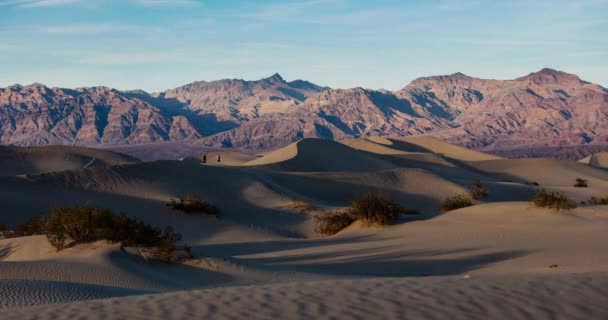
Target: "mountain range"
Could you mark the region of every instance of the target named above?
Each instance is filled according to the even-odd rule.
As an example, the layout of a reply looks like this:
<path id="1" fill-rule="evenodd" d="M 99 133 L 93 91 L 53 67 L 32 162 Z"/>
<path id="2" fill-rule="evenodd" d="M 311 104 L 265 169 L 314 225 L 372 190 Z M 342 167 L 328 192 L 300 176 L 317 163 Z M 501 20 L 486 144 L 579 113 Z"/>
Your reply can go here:
<path id="1" fill-rule="evenodd" d="M 299 80 L 288 82 L 277 74 L 261 80 L 249 81 L 235 79 L 193 83 L 158 93 L 148 93 L 144 91 L 122 91 L 106 87 L 95 87 L 71 89 L 48 87 L 42 84 L 16 85 L 0 89 L 0 144 L 30 146 L 57 144 L 98 145 L 137 144 L 170 141 L 186 141 L 210 147 L 233 147 L 248 150 L 263 150 L 278 147 L 306 137 L 342 140 L 371 136 L 433 135 L 443 140 L 479 150 L 494 151 L 586 145 L 608 145 L 608 90 L 599 85 L 584 81 L 575 75 L 551 69 L 543 69 L 513 80 L 495 80 L 474 78 L 461 73 L 419 78 L 397 91 L 361 89 L 334 89 Z"/>

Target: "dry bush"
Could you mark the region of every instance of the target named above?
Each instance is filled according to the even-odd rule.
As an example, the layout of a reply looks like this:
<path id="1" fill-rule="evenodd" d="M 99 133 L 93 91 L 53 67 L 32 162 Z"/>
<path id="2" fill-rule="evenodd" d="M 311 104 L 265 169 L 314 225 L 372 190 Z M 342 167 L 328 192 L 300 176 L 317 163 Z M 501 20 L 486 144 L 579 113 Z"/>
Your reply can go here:
<path id="1" fill-rule="evenodd" d="M 369 192 L 362 196 L 353 200 L 350 207 L 342 211 L 329 212 L 315 217 L 316 223 L 316 231 L 321 234 L 328 235 L 334 234 L 338 232 L 351 224 L 356 220 L 360 220 L 369 224 L 386 225 L 393 225 L 401 214 L 418 214 L 418 210 L 407 210 L 403 208 L 394 201 L 388 197 L 374 192 Z"/>
<path id="2" fill-rule="evenodd" d="M 489 195 L 489 191 L 487 187 L 483 185 L 480 181 L 477 180 L 473 182 L 473 183 L 470 190 L 471 197 L 475 200 L 479 200 L 480 199 L 485 198 Z"/>
<path id="3" fill-rule="evenodd" d="M 569 200 L 566 195 L 560 192 L 552 192 L 542 189 L 536 192 L 533 197 L 531 201 L 536 207 L 543 208 L 549 208 L 559 210 L 569 210 L 575 207 L 572 201 Z"/>
<path id="4" fill-rule="evenodd" d="M 581 178 L 577 178 L 574 187 L 583 188 L 587 188 L 588 186 L 588 180 L 585 180 Z"/>
<path id="5" fill-rule="evenodd" d="M 182 199 L 171 199 L 167 205 L 169 207 L 174 210 L 181 211 L 187 214 L 204 214 L 217 216 L 219 212 L 218 208 L 208 201 L 201 198 L 198 194 L 194 193 L 189 193 Z"/>
<path id="6" fill-rule="evenodd" d="M 369 192 L 361 197 L 354 199 L 351 204 L 351 208 L 349 210 L 350 214 L 356 219 L 364 221 L 368 223 L 373 223 L 381 225 L 389 225 L 394 224 L 398 217 L 404 210 L 395 202 L 391 199 L 381 194 L 372 192 Z"/>
<path id="7" fill-rule="evenodd" d="M 158 258 L 162 260 L 170 255 L 174 250 L 176 242 L 182 238 L 170 225 L 162 234 L 160 228 L 146 224 L 136 219 L 130 218 L 121 213 L 115 213 L 109 210 L 86 206 L 75 206 L 73 207 L 61 207 L 52 209 L 47 217 L 32 218 L 15 230 L 15 236 L 23 236 L 37 234 L 45 234 L 50 242 L 58 251 L 66 247 L 68 240 L 78 243 L 84 243 L 99 240 L 108 240 L 114 242 L 121 242 L 127 245 L 141 245 L 158 247 Z"/>
<path id="8" fill-rule="evenodd" d="M 332 235 L 337 233 L 352 224 L 356 219 L 347 211 L 335 211 L 317 215 L 314 217 L 315 221 L 315 231 L 320 234 L 325 235 Z"/>
<path id="9" fill-rule="evenodd" d="M 469 196 L 465 195 L 456 195 L 447 198 L 442 202 L 441 206 L 441 210 L 445 212 L 454 210 L 471 206 L 473 205 L 472 200 Z"/>
<path id="10" fill-rule="evenodd" d="M 580 202 L 583 204 L 596 205 L 608 205 L 608 197 L 599 198 L 593 197 L 589 200 Z"/>
<path id="11" fill-rule="evenodd" d="M 176 243 L 182 239 L 182 235 L 176 232 L 172 226 L 167 226 L 158 244 L 154 248 L 151 255 L 152 259 L 165 262 L 173 262 L 175 259 L 175 254 L 177 250 Z"/>

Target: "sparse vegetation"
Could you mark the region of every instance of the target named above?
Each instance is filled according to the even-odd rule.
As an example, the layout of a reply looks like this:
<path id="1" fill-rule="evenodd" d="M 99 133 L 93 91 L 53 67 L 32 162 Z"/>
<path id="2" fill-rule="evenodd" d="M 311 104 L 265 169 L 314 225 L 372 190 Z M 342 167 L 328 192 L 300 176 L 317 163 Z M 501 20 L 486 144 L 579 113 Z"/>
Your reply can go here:
<path id="1" fill-rule="evenodd" d="M 574 187 L 583 188 L 587 188 L 588 186 L 588 180 L 585 180 L 581 178 L 577 178 Z"/>
<path id="2" fill-rule="evenodd" d="M 398 217 L 404 210 L 395 202 L 391 199 L 378 193 L 369 192 L 359 198 L 354 199 L 351 204 L 351 208 L 349 210 L 350 214 L 357 220 L 361 220 L 368 223 L 373 223 L 381 225 L 389 225 L 394 224 Z"/>
<path id="3" fill-rule="evenodd" d="M 480 199 L 485 198 L 489 195 L 489 191 L 487 187 L 482 184 L 479 180 L 477 180 L 473 182 L 473 183 L 470 190 L 471 197 L 475 200 L 479 200 Z"/>
<path id="4" fill-rule="evenodd" d="M 163 234 L 157 244 L 152 251 L 152 258 L 161 261 L 170 262 L 174 260 L 174 256 L 177 249 L 176 243 L 182 239 L 182 235 L 176 232 L 172 226 L 166 226 Z"/>
<path id="5" fill-rule="evenodd" d="M 456 195 L 447 198 L 442 202 L 441 206 L 441 210 L 445 212 L 454 210 L 471 206 L 473 205 L 472 200 L 469 196 L 465 195 Z"/>
<path id="6" fill-rule="evenodd" d="M 581 204 L 598 205 L 608 205 L 608 196 L 602 198 L 592 197 L 590 200 L 586 201 L 582 201 Z"/>
<path id="7" fill-rule="evenodd" d="M 198 194 L 194 193 L 187 193 L 184 198 L 176 199 L 171 199 L 167 205 L 169 207 L 174 210 L 181 211 L 187 214 L 204 214 L 217 216 L 219 212 L 218 208 L 208 201 L 201 198 Z"/>
<path id="8" fill-rule="evenodd" d="M 335 211 L 315 216 L 316 227 L 316 231 L 321 234 L 328 235 L 334 234 L 338 232 L 351 224 L 355 221 L 360 220 L 369 224 L 388 225 L 393 225 L 401 214 L 416 214 L 420 212 L 413 210 L 407 210 L 402 207 L 391 199 L 378 193 L 370 192 L 361 197 L 354 199 L 349 208 L 341 211 Z"/>
<path id="9" fill-rule="evenodd" d="M 119 242 L 125 245 L 144 246 L 152 246 L 152 259 L 164 261 L 171 261 L 176 249 L 176 243 L 181 240 L 181 234 L 177 233 L 171 226 L 167 226 L 163 233 L 160 228 L 146 224 L 136 219 L 130 218 L 122 213 L 115 213 L 110 210 L 86 206 L 53 208 L 48 215 L 30 219 L 15 229 L 11 236 L 46 235 L 51 245 L 59 251 L 65 248 L 70 244 L 93 242 L 99 240 L 107 240 L 113 242 Z"/>
<path id="10" fill-rule="evenodd" d="M 7 225 L 3 224 L 0 224 L 0 238 L 4 238 L 7 237 L 8 233 L 9 233 L 9 229 L 8 229 Z"/>
<path id="11" fill-rule="evenodd" d="M 45 225 L 46 221 L 43 216 L 36 216 L 38 217 L 33 217 L 29 219 L 25 222 L 17 227 L 11 234 L 11 237 L 16 237 L 36 235 L 46 234 L 46 229 Z"/>
<path id="12" fill-rule="evenodd" d="M 552 192 L 542 189 L 536 192 L 533 197 L 531 201 L 536 207 L 543 208 L 549 208 L 559 210 L 569 210 L 574 208 L 575 206 L 571 200 L 564 194 L 560 192 Z"/>
<path id="13" fill-rule="evenodd" d="M 320 234 L 325 235 L 332 235 L 337 233 L 352 224 L 356 219 L 347 211 L 334 211 L 315 216 L 315 231 Z"/>

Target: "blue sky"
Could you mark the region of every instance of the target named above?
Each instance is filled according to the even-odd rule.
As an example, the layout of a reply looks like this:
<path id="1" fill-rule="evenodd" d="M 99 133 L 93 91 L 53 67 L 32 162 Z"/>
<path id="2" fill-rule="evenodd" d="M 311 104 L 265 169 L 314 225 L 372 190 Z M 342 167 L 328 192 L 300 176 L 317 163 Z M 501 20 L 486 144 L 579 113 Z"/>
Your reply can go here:
<path id="1" fill-rule="evenodd" d="M 608 86 L 608 0 L 541 0 L 537 1 L 431 0 L 424 1 L 392 0 L 258 0 L 0 0 L 0 88 L 15 83 L 27 84 L 38 82 L 54 86 L 69 87 L 104 85 L 121 89 L 163 90 L 198 80 L 213 80 L 225 78 L 259 79 L 278 72 L 287 80 L 302 79 L 337 88 L 360 87 L 394 90 L 421 76 L 460 72 L 477 77 L 504 79 L 514 78 L 545 67 L 550 67 L 577 74 L 586 80 Z"/>

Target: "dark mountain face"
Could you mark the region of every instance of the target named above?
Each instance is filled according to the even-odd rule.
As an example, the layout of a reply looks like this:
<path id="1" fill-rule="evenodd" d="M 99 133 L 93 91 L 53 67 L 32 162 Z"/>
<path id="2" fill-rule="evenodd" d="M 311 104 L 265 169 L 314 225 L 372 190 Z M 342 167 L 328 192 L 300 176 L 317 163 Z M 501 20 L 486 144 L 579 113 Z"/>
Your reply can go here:
<path id="1" fill-rule="evenodd" d="M 258 81 L 228 80 L 197 82 L 156 94 L 139 91 L 124 92 L 103 87 L 72 89 L 49 88 L 38 84 L 0 89 L 0 143 L 22 145 L 68 144 L 129 144 L 168 141 L 191 141 L 213 147 L 236 147 L 250 149 L 266 149 L 280 146 L 305 137 L 316 137 L 339 140 L 373 135 L 396 136 L 431 134 L 448 141 L 483 150 L 497 150 L 603 144 L 608 143 L 608 91 L 600 86 L 583 81 L 574 75 L 548 68 L 514 80 L 487 80 L 470 77 L 460 73 L 450 75 L 419 78 L 397 92 L 361 89 L 331 89 L 301 80 L 287 82 L 278 74 Z"/>

